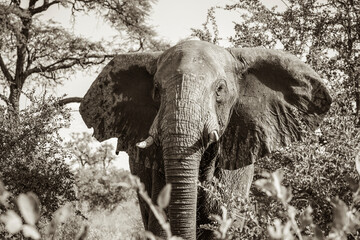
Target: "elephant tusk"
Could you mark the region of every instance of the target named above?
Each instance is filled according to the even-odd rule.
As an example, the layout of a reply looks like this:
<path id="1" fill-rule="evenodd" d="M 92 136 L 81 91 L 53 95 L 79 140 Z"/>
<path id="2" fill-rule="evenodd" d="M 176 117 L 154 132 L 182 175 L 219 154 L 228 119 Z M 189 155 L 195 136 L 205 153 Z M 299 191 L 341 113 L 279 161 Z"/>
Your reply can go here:
<path id="1" fill-rule="evenodd" d="M 209 135 L 209 144 L 214 143 L 212 142 L 217 142 L 219 140 L 219 136 L 217 131 L 215 130 L 213 130 Z"/>
<path id="2" fill-rule="evenodd" d="M 154 142 L 154 138 L 151 136 L 150 136 L 145 140 L 143 141 L 136 144 L 136 146 L 139 148 L 143 148 L 141 149 L 147 148 L 153 144 Z"/>

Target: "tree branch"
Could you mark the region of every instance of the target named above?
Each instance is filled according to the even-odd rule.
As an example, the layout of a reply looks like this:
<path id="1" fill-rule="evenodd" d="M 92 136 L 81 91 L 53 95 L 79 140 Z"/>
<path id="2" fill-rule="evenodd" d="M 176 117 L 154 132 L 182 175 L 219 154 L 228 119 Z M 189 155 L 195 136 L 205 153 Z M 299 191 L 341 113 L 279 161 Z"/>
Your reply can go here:
<path id="1" fill-rule="evenodd" d="M 26 45 L 27 57 L 26 69 L 27 71 L 30 67 L 32 63 L 32 56 L 31 51 L 28 45 L 27 47 Z"/>
<path id="2" fill-rule="evenodd" d="M 0 99 L 6 103 L 8 105 L 6 106 L 11 106 L 11 104 L 7 97 L 5 95 L 1 94 L 0 95 Z"/>
<path id="3" fill-rule="evenodd" d="M 14 80 L 5 64 L 1 55 L 0 53 L 0 67 L 4 75 L 7 80 L 7 81 L 11 82 L 15 81 Z"/>
<path id="4" fill-rule="evenodd" d="M 57 4 L 61 2 L 62 1 L 57 0 L 52 2 L 47 1 L 49 0 L 44 0 L 44 2 L 42 6 L 36 8 L 30 9 L 31 16 L 32 15 L 34 15 L 41 12 L 45 11 L 51 6 L 55 4 Z"/>
<path id="5" fill-rule="evenodd" d="M 97 64 L 101 63 L 107 58 L 113 57 L 116 56 L 111 54 L 107 55 L 98 55 L 94 54 L 92 55 L 88 55 L 84 57 L 74 58 L 64 58 L 46 66 L 38 66 L 28 70 L 25 72 L 25 76 L 28 76 L 34 73 L 47 72 L 51 72 L 62 69 L 67 69 L 72 67 L 76 65 L 82 65 L 80 66 L 86 65 Z M 102 58 L 103 59 L 99 62 L 95 62 L 91 61 L 88 60 L 92 58 L 98 59 Z M 64 62 L 69 61 L 71 62 L 66 63 Z"/>
<path id="6" fill-rule="evenodd" d="M 66 98 L 59 100 L 57 104 L 60 106 L 63 106 L 70 103 L 81 103 L 82 99 L 81 97 L 68 97 L 70 98 Z"/>

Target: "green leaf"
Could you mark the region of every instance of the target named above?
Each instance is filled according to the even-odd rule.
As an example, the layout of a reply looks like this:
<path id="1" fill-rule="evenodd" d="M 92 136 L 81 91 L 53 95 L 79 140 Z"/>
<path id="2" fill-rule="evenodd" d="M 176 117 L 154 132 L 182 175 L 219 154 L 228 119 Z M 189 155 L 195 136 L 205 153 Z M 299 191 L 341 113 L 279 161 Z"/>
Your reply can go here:
<path id="1" fill-rule="evenodd" d="M 6 190 L 4 185 L 2 181 L 0 179 L 0 205 L 5 205 L 3 206 L 8 207 L 8 205 L 7 200 L 10 195 L 11 194 L 7 191 Z"/>
<path id="2" fill-rule="evenodd" d="M 5 205 L 3 206 L 8 207 L 8 203 L 7 200 L 10 195 L 11 194 L 7 191 L 5 191 L 1 194 L 0 195 L 0 204 Z"/>
<path id="3" fill-rule="evenodd" d="M 40 202 L 36 195 L 30 192 L 26 194 L 20 194 L 17 199 L 17 204 L 19 208 L 20 212 L 26 223 L 30 224 L 31 225 L 35 225 L 38 220 L 39 220 L 40 216 Z"/>
<path id="4" fill-rule="evenodd" d="M 72 207 L 70 203 L 65 205 L 59 209 L 54 213 L 54 217 L 59 223 L 63 223 L 67 220 L 71 213 L 71 209 Z"/>
<path id="5" fill-rule="evenodd" d="M 276 190 L 274 186 L 270 180 L 266 179 L 258 179 L 260 180 L 256 180 L 254 183 L 257 188 L 263 191 L 269 196 L 276 196 Z"/>
<path id="6" fill-rule="evenodd" d="M 55 234 L 56 229 L 58 225 L 58 223 L 53 219 L 50 223 L 46 228 L 46 235 L 51 235 Z"/>
<path id="7" fill-rule="evenodd" d="M 342 230 L 345 227 L 349 225 L 348 210 L 349 210 L 347 205 L 341 200 L 339 198 L 335 198 L 337 199 L 332 200 L 333 210 L 333 227 L 338 230 Z"/>
<path id="8" fill-rule="evenodd" d="M 171 184 L 166 184 L 166 185 L 161 191 L 157 199 L 157 203 L 160 208 L 165 209 L 169 204 L 170 200 L 171 188 Z"/>
<path id="9" fill-rule="evenodd" d="M 23 227 L 22 231 L 25 237 L 34 239 L 36 240 L 41 238 L 41 236 L 37 229 L 35 229 L 37 228 L 31 225 L 24 224 Z"/>
<path id="10" fill-rule="evenodd" d="M 5 230 L 11 234 L 13 234 L 17 233 L 21 230 L 22 224 L 22 220 L 19 215 L 15 213 L 16 212 L 12 210 L 8 210 L 5 215 L 0 215 L 0 219 L 5 225 Z"/>
<path id="11" fill-rule="evenodd" d="M 271 238 L 272 239 L 281 239 L 283 235 L 282 233 L 282 229 L 283 227 L 281 223 L 281 220 L 279 219 L 275 219 L 274 222 L 274 226 L 270 226 L 270 224 L 268 227 L 268 231 Z"/>

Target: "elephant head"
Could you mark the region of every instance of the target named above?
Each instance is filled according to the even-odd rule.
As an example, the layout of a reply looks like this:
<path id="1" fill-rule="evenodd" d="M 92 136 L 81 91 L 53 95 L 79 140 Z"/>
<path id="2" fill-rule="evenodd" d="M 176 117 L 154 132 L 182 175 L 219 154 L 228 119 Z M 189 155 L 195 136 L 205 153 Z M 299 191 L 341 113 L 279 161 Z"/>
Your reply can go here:
<path id="1" fill-rule="evenodd" d="M 87 126 L 94 128 L 94 135 L 100 142 L 116 136 L 123 145 L 145 148 L 151 146 L 161 149 L 166 183 L 172 183 L 171 199 L 168 209 L 168 213 L 173 233 L 186 239 L 195 239 L 196 228 L 197 182 L 199 178 L 199 166 L 208 148 L 214 149 L 218 167 L 231 170 L 242 168 L 275 149 L 300 139 L 304 127 L 316 128 L 330 107 L 331 99 L 327 90 L 318 74 L 305 64 L 292 55 L 279 51 L 260 48 L 226 49 L 203 41 L 185 41 L 161 53 L 144 53 L 122 54 L 114 58 L 104 69 L 85 96 L 80 107 L 80 112 Z M 128 148 L 120 146 L 119 151 Z"/>

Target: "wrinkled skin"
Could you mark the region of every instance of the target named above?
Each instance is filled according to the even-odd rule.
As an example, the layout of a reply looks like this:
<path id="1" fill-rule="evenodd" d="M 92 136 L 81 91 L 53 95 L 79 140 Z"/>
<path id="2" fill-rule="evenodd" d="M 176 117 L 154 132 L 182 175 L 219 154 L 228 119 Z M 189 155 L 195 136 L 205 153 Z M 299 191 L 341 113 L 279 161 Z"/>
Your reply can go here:
<path id="1" fill-rule="evenodd" d="M 171 199 L 167 212 L 173 234 L 188 239 L 210 239 L 212 234 L 198 229 L 199 224 L 208 223 L 208 216 L 217 211 L 209 206 L 211 199 L 197 187 L 197 182 L 210 181 L 216 176 L 229 190 L 245 197 L 248 195 L 254 171 L 254 161 L 277 148 L 301 139 L 302 128 L 316 129 L 332 103 L 329 94 L 320 77 L 308 66 L 293 56 L 280 51 L 268 50 L 260 48 L 236 49 L 224 49 L 206 42 L 196 41 L 185 41 L 161 53 L 144 53 L 119 55 L 112 60 L 98 77 L 85 96 L 80 108 L 80 112 L 87 126 L 94 128 L 94 136 L 100 141 L 113 137 L 118 137 L 117 151 L 126 150 L 129 155 L 131 172 L 139 176 L 154 202 L 165 183 L 172 183 Z M 140 199 L 140 207 L 145 228 L 160 236 L 165 236 L 147 205 Z"/>

